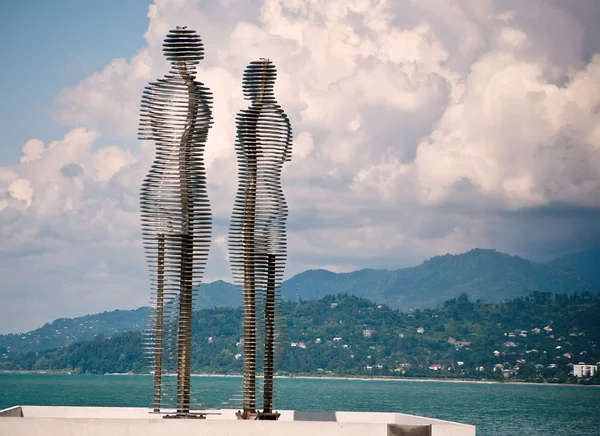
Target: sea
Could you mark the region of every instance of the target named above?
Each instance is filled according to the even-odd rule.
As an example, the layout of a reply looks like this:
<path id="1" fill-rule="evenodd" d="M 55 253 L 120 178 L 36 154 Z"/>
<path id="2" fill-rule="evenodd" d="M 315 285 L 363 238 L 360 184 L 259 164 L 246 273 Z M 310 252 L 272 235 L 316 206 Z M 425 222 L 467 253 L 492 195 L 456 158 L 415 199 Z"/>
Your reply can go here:
<path id="1" fill-rule="evenodd" d="M 283 378 L 277 380 L 277 409 L 399 412 L 477 425 L 477 436 L 600 436 L 600 388 L 568 385 L 550 385 L 391 380 L 304 378 Z M 16 405 L 111 406 L 148 407 L 151 401 L 152 381 L 151 376 L 133 375 L 0 374 L 0 409 Z M 241 377 L 202 376 L 193 378 L 192 389 L 203 400 L 208 408 L 232 407 L 230 400 L 240 392 Z"/>

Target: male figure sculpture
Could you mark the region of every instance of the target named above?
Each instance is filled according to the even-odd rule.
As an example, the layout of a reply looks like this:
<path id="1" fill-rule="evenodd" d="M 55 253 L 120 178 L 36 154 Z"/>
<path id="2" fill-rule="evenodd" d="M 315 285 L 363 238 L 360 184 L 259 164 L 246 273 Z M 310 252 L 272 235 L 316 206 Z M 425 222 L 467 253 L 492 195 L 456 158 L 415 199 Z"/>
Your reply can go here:
<path id="1" fill-rule="evenodd" d="M 276 419 L 279 414 L 273 413 L 273 389 L 274 363 L 280 302 L 280 288 L 286 257 L 286 242 L 285 225 L 287 209 L 281 185 L 281 171 L 283 164 L 291 158 L 292 133 L 289 120 L 274 98 L 273 88 L 277 72 L 272 62 L 266 59 L 260 59 L 249 64 L 244 73 L 243 88 L 245 98 L 251 101 L 251 105 L 239 113 L 236 119 L 237 129 L 236 148 L 239 168 L 238 179 L 239 186 L 235 203 L 229 238 L 229 251 L 234 280 L 243 288 L 243 330 L 244 342 L 243 419 Z M 256 377 L 261 361 L 264 375 L 263 398 L 263 412 L 257 411 L 256 390 Z"/>
<path id="2" fill-rule="evenodd" d="M 153 140 L 156 145 L 156 157 L 141 189 L 141 210 L 144 245 L 151 275 L 154 315 L 145 345 L 154 365 L 154 412 L 160 412 L 161 407 L 176 407 L 178 416 L 189 417 L 192 403 L 190 388 L 192 312 L 195 292 L 203 274 L 210 244 L 211 230 L 211 214 L 207 196 L 203 154 L 208 131 L 212 123 L 211 109 L 212 97 L 210 90 L 195 80 L 195 66 L 204 56 L 203 45 L 197 33 L 184 27 L 178 27 L 168 32 L 163 45 L 163 53 L 171 63 L 171 70 L 165 77 L 149 84 L 143 92 L 139 136 L 140 140 Z M 166 375 L 176 373 L 176 382 Z"/>

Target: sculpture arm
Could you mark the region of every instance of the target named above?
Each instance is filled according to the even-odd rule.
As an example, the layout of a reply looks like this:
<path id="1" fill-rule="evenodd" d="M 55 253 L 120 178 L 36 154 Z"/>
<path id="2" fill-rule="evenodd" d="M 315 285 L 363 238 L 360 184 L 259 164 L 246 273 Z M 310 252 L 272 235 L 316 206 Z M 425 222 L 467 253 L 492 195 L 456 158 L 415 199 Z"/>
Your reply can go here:
<path id="1" fill-rule="evenodd" d="M 157 108 L 155 106 L 153 84 L 149 84 L 145 89 L 142 96 L 138 135 L 138 139 L 143 140 L 148 140 L 159 141 L 162 137 L 160 130 L 160 121 L 156 115 Z"/>

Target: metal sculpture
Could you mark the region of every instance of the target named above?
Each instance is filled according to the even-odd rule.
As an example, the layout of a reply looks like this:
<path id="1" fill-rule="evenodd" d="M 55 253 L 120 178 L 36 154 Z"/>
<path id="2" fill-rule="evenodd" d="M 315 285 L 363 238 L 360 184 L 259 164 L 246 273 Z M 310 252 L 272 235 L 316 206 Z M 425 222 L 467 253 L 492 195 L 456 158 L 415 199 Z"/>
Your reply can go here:
<path id="1" fill-rule="evenodd" d="M 280 179 L 283 164 L 291 158 L 292 133 L 288 118 L 275 100 L 273 89 L 276 76 L 276 68 L 267 58 L 249 63 L 244 73 L 243 88 L 245 98 L 251 101 L 251 105 L 237 114 L 236 120 L 237 130 L 236 147 L 239 171 L 238 176 L 239 185 L 229 235 L 229 254 L 234 280 L 243 289 L 243 339 L 244 361 L 243 390 L 243 412 L 239 414 L 241 419 L 277 419 L 278 414 L 273 412 L 274 366 L 280 319 L 280 287 L 286 259 L 286 239 L 285 226 L 287 210 Z M 262 367 L 264 377 L 262 411 L 257 411 L 257 374 Z"/>
<path id="2" fill-rule="evenodd" d="M 152 360 L 154 368 L 154 411 L 159 412 L 166 407 L 176 407 L 176 417 L 190 417 L 193 404 L 190 387 L 192 314 L 194 298 L 205 267 L 211 236 L 211 219 L 209 202 L 206 193 L 206 182 L 203 153 L 208 131 L 212 124 L 212 93 L 201 82 L 195 81 L 195 66 L 204 56 L 203 44 L 196 32 L 185 27 L 178 27 L 168 33 L 163 44 L 163 53 L 172 64 L 168 75 L 148 85 L 143 92 L 138 139 L 155 141 L 156 156 L 150 171 L 144 180 L 140 194 L 143 241 L 150 270 L 154 312 L 146 339 L 146 350 Z M 176 379 L 168 375 L 175 373 Z"/>

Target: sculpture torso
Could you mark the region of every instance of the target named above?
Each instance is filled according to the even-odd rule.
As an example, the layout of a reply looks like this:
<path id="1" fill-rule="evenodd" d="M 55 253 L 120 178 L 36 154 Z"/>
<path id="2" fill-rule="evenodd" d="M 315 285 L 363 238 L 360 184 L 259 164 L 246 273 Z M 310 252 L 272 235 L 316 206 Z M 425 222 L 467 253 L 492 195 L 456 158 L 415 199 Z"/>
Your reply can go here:
<path id="1" fill-rule="evenodd" d="M 150 206 L 160 208 L 170 222 L 170 232 L 188 234 L 192 231 L 189 213 L 199 202 L 208 204 L 205 186 L 206 182 L 203 153 L 208 131 L 212 124 L 210 92 L 199 82 L 191 81 L 179 74 L 173 74 L 150 84 L 145 90 L 142 105 L 145 116 L 140 125 L 146 128 L 144 136 L 140 127 L 140 139 L 148 139 L 156 142 L 156 156 L 150 171 L 144 180 L 146 199 Z M 210 220 L 210 216 L 203 217 Z"/>
<path id="2" fill-rule="evenodd" d="M 291 140 L 291 128 L 287 117 L 279 105 L 275 104 L 255 104 L 240 112 L 237 117 L 238 137 L 238 161 L 240 162 L 238 199 L 243 197 L 245 206 L 249 202 L 253 202 L 256 229 L 255 238 L 256 250 L 273 254 L 283 249 L 279 244 L 273 242 L 280 227 L 284 224 L 287 213 L 287 209 L 281 184 L 281 173 L 284 162 L 289 159 Z M 285 238 L 285 231 L 278 238 Z"/>

